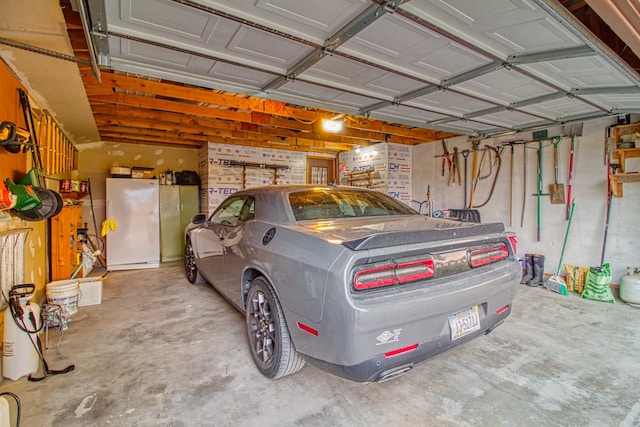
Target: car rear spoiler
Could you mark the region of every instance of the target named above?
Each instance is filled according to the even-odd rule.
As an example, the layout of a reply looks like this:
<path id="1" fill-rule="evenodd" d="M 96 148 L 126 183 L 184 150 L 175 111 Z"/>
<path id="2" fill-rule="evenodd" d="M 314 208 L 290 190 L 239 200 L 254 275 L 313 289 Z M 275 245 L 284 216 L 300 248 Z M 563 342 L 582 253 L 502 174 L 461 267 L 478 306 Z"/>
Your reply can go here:
<path id="1" fill-rule="evenodd" d="M 505 232 L 504 223 L 486 223 L 470 225 L 467 222 L 466 227 L 462 227 L 422 230 L 416 230 L 375 234 L 361 238 L 342 242 L 343 245 L 352 250 L 363 250 L 402 245 L 444 240 L 458 238 L 462 238 L 499 233 Z"/>

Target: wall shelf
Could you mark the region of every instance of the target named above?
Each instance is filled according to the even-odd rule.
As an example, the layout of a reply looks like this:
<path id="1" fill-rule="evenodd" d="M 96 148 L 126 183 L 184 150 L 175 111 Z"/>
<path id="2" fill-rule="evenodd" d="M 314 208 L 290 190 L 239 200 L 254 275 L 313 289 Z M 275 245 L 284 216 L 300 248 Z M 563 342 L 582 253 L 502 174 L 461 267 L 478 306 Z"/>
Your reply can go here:
<path id="1" fill-rule="evenodd" d="M 619 173 L 609 175 L 611 191 L 614 196 L 619 197 L 623 196 L 622 184 L 632 182 L 640 182 L 640 172 L 625 172 L 625 163 L 627 159 L 640 157 L 640 148 L 630 148 L 628 149 L 617 149 L 613 151 L 613 159 L 619 160 Z"/>
<path id="2" fill-rule="evenodd" d="M 356 186 L 369 188 L 373 188 L 373 178 L 372 176 L 375 171 L 374 167 L 359 171 L 352 171 L 347 174 L 348 186 Z"/>
<path id="3" fill-rule="evenodd" d="M 86 192 L 71 191 L 67 192 L 62 192 L 62 191 L 59 193 L 63 199 L 72 199 L 76 200 L 84 197 L 88 195 L 88 193 Z"/>

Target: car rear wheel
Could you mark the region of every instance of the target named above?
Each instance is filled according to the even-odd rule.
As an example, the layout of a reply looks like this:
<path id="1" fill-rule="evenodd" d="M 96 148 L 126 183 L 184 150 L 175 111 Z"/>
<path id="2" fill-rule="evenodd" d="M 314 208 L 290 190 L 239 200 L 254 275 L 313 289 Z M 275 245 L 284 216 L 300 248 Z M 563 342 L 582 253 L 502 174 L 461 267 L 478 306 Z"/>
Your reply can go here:
<path id="1" fill-rule="evenodd" d="M 185 271 L 188 281 L 193 284 L 197 284 L 205 282 L 198 270 L 196 266 L 195 258 L 195 254 L 190 240 L 187 240 L 185 247 L 184 261 L 185 265 Z"/>
<path id="2" fill-rule="evenodd" d="M 287 325 L 278 299 L 271 287 L 263 277 L 257 277 L 252 283 L 246 301 L 246 323 L 249 343 L 253 359 L 255 364 L 262 374 L 269 378 L 276 379 L 292 374 L 300 370 L 304 365 L 304 359 L 296 350 L 291 339 Z"/>

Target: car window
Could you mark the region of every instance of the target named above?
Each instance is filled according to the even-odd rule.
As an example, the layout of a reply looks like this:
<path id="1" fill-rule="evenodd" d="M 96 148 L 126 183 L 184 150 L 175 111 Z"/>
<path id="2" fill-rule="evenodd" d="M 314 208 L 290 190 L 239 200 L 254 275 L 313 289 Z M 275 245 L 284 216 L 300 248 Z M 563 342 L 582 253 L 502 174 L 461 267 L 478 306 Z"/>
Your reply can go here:
<path id="1" fill-rule="evenodd" d="M 254 199 L 252 196 L 239 196 L 230 198 L 224 201 L 212 215 L 208 221 L 214 224 L 218 224 L 230 226 L 236 226 L 243 222 L 253 219 L 255 214 Z"/>
<path id="2" fill-rule="evenodd" d="M 416 214 L 416 211 L 385 194 L 371 191 L 364 191 L 356 189 L 316 189 L 289 193 L 289 202 L 296 220 L 332 219 L 339 218 L 388 215 L 399 215 Z"/>
<path id="3" fill-rule="evenodd" d="M 247 197 L 243 206 L 242 206 L 239 218 L 240 221 L 245 222 L 250 220 L 254 218 L 255 212 L 255 205 L 253 197 Z"/>
<path id="4" fill-rule="evenodd" d="M 216 224 L 236 226 L 238 223 L 241 211 L 245 201 L 245 197 L 233 197 L 224 201 L 212 215 L 209 222 Z"/>

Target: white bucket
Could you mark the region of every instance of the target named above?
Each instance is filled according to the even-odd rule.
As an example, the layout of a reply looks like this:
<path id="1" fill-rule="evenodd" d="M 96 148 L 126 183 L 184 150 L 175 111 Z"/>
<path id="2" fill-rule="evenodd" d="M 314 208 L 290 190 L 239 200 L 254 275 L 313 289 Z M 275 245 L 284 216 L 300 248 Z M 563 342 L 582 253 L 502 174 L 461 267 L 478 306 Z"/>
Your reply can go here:
<path id="1" fill-rule="evenodd" d="M 78 311 L 78 303 L 80 296 L 79 287 L 79 280 L 61 280 L 52 282 L 46 285 L 46 290 L 47 300 L 49 304 L 57 304 L 65 306 L 71 315 Z"/>

